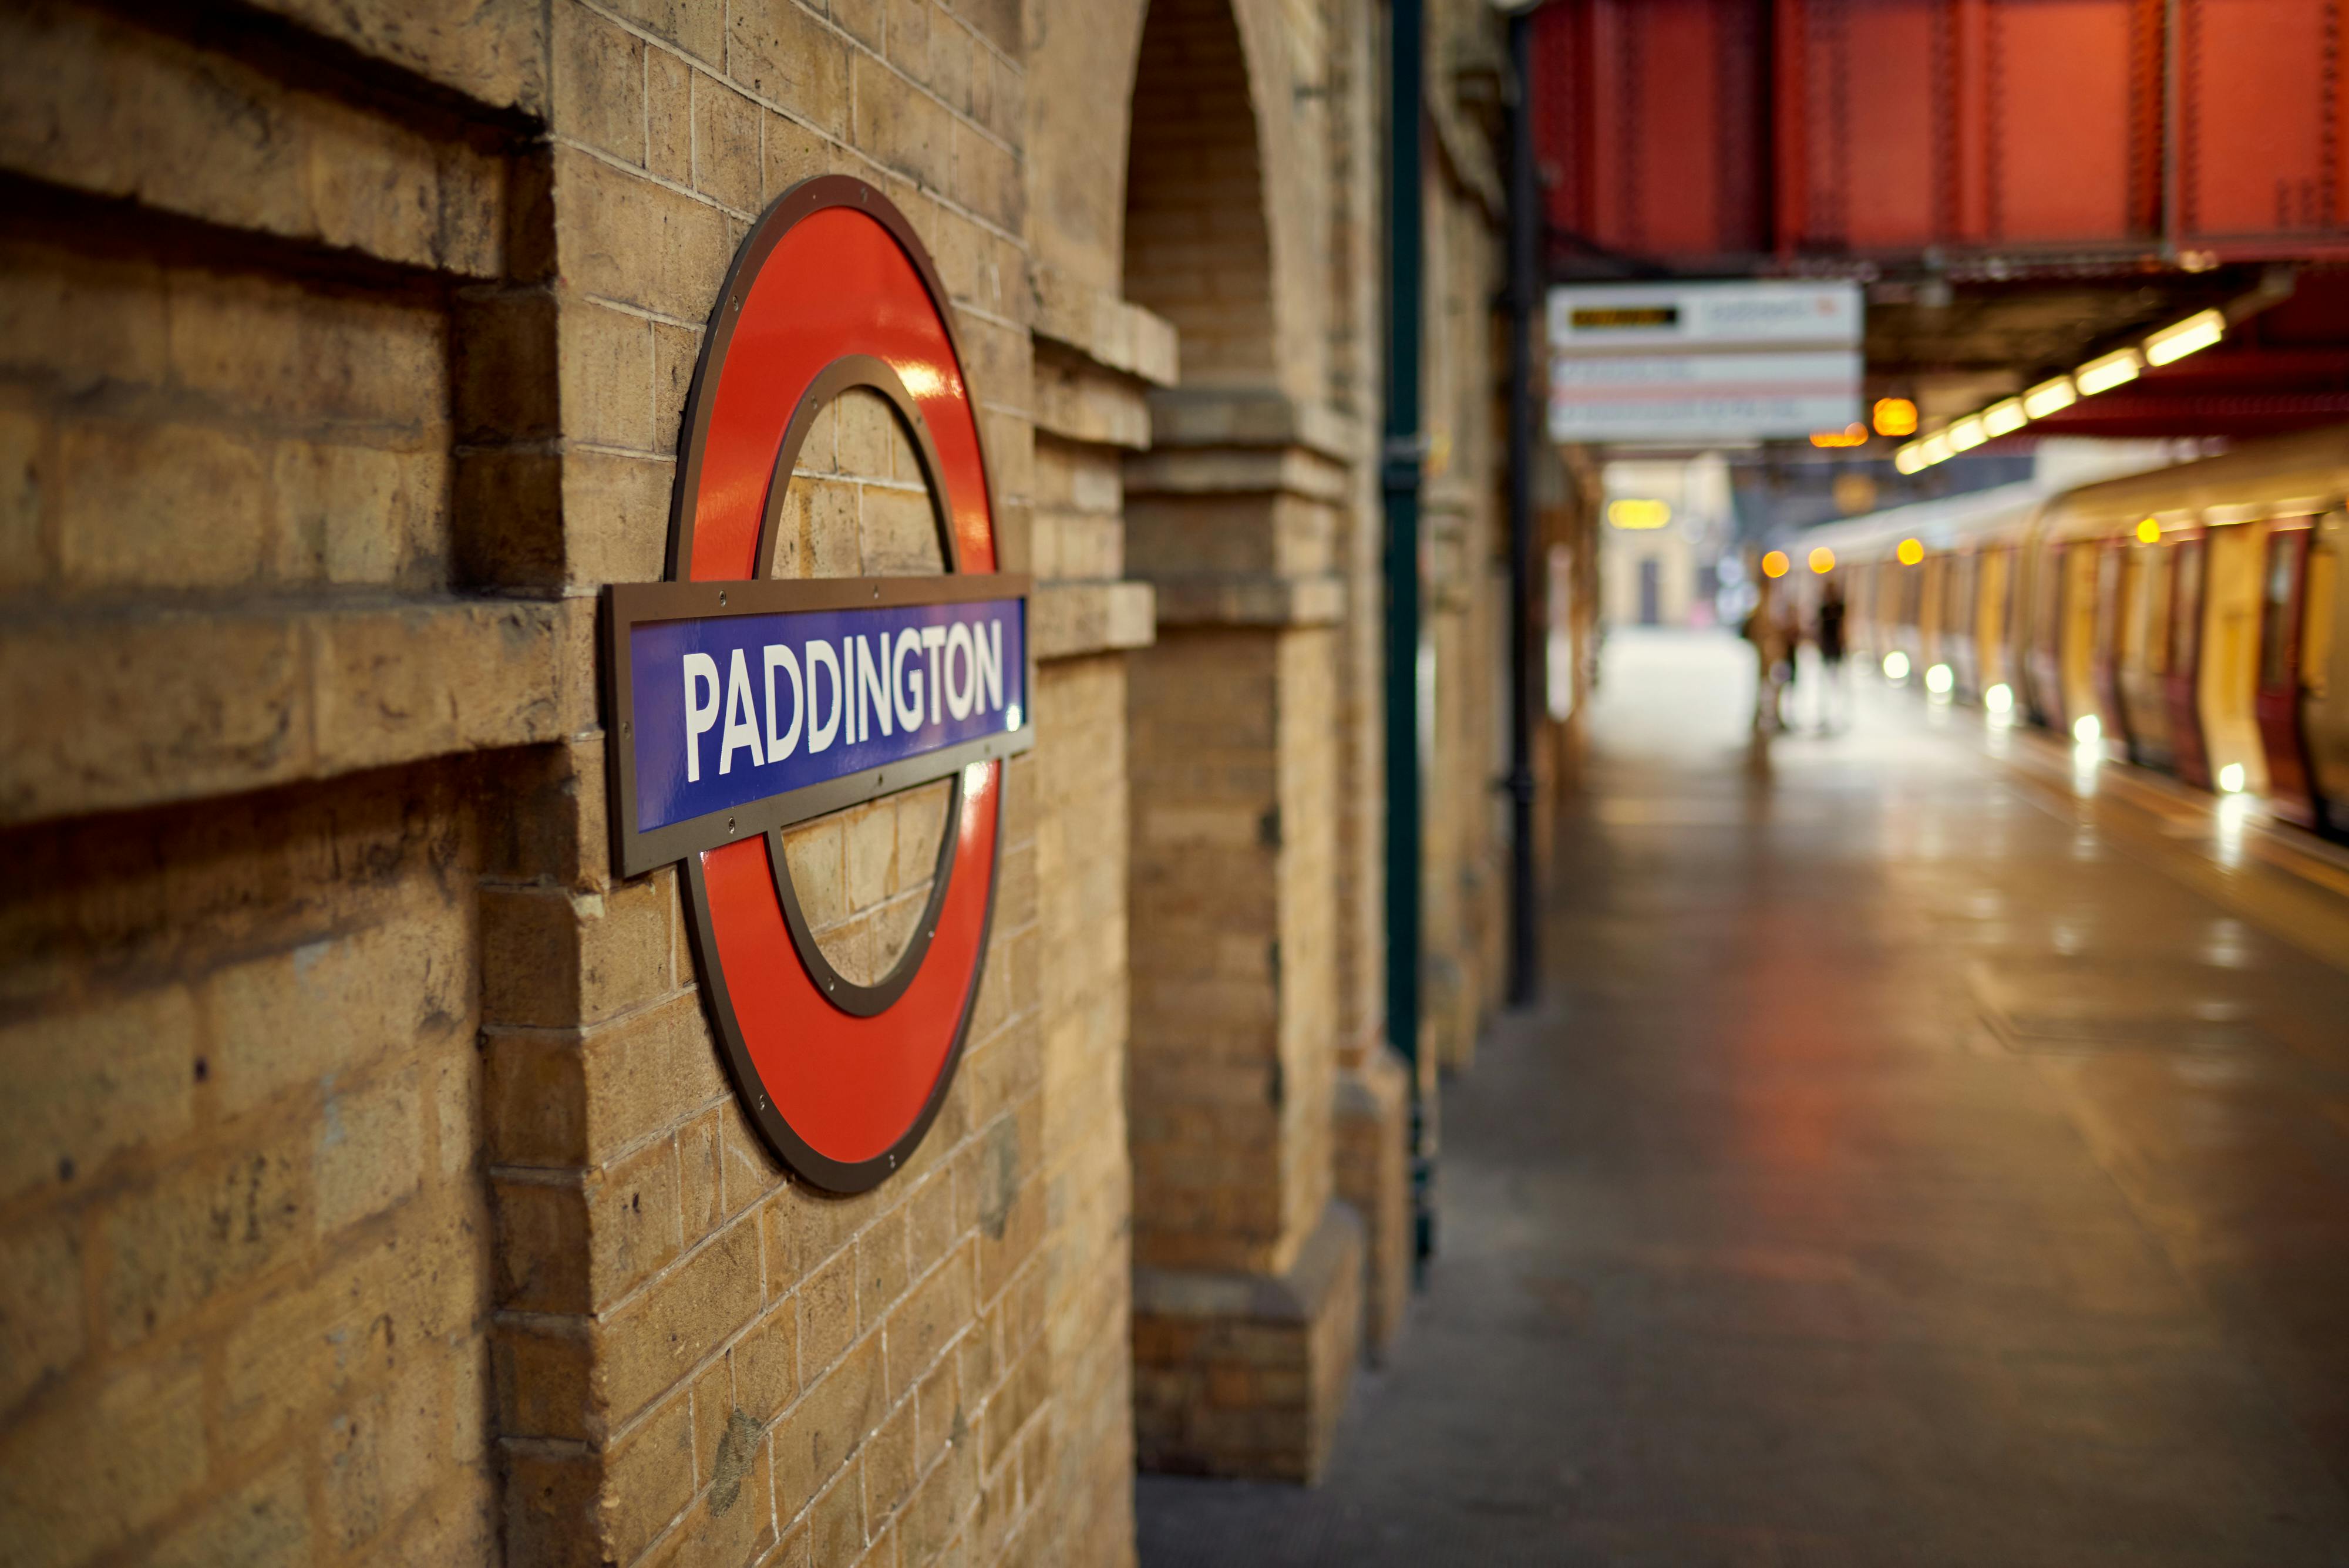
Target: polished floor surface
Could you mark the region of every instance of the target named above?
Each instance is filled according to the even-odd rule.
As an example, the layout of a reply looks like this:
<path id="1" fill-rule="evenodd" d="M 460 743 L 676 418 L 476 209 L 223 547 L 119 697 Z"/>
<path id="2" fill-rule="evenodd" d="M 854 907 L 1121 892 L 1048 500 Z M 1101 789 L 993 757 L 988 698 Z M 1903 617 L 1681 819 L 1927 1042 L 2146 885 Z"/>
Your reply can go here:
<path id="1" fill-rule="evenodd" d="M 1146 1568 L 1196 1564 L 2349 1564 L 2349 857 L 2160 782 L 1864 680 L 1849 728 L 1748 745 L 1749 659 L 1721 636 L 1633 633 L 1612 640 L 1583 782 L 1562 835 L 1544 1006 L 1495 1029 L 1473 1071 L 1444 1085 L 1440 1251 L 1393 1365 L 1358 1381 L 1328 1479 L 1317 1489 L 1143 1478 L 1138 1503 Z"/>

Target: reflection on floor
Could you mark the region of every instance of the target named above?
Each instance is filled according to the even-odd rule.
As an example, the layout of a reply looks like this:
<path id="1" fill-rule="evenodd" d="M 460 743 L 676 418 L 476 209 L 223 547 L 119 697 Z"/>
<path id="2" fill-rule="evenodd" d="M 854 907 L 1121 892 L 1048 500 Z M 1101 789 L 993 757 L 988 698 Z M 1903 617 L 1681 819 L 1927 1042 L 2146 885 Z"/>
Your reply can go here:
<path id="1" fill-rule="evenodd" d="M 1139 1502 L 1144 1564 L 2342 1564 L 2349 1547 L 2349 858 L 2156 782 L 1865 681 L 1849 730 L 1747 743 L 1751 659 L 1723 637 L 1617 634 L 1593 721 L 1592 758 L 1564 832 L 1544 1007 L 1502 1025 L 1471 1076 L 1446 1088 L 1441 1251 L 1395 1366 L 1360 1383 L 1328 1481 L 1318 1490 L 1143 1478 Z"/>

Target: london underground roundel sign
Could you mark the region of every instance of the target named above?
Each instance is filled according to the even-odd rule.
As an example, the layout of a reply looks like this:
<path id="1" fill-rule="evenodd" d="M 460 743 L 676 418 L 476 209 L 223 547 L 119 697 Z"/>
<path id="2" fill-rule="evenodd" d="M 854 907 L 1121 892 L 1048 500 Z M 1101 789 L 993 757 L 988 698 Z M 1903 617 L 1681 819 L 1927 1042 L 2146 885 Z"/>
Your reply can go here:
<path id="1" fill-rule="evenodd" d="M 683 420 L 665 582 L 608 587 L 603 614 L 614 859 L 624 877 L 679 862 L 702 990 L 740 1097 L 764 1138 L 803 1178 L 836 1192 L 865 1189 L 899 1166 L 926 1132 L 950 1084 L 978 991 L 997 876 L 1005 758 L 1031 744 L 1027 579 L 999 573 L 995 516 L 976 414 L 936 269 L 900 212 L 864 182 L 835 176 L 807 181 L 778 200 L 747 235 L 712 313 Z M 812 421 L 831 400 L 861 388 L 895 407 L 924 469 L 946 570 L 941 576 L 776 580 L 771 576 L 793 464 Z M 809 927 L 782 848 L 782 829 L 819 815 L 941 778 L 951 781 L 949 813 L 926 905 L 895 967 L 870 985 L 854 982 L 828 961 Z"/>

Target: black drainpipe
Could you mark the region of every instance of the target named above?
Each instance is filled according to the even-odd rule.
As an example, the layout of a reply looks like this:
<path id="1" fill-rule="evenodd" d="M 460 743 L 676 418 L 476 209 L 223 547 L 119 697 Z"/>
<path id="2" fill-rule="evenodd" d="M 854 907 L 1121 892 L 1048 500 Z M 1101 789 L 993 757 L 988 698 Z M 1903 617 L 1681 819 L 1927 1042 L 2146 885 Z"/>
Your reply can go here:
<path id="1" fill-rule="evenodd" d="M 1433 1167 L 1420 1089 L 1423 844 L 1421 751 L 1423 730 L 1418 688 L 1421 634 L 1420 500 L 1423 443 L 1421 431 L 1423 0 L 1391 0 L 1389 20 L 1388 320 L 1381 475 L 1387 533 L 1385 564 L 1386 1002 L 1388 1034 L 1412 1073 L 1411 1168 L 1415 1259 L 1422 1266 L 1433 1251 Z"/>
<path id="2" fill-rule="evenodd" d="M 1533 471 L 1540 433 L 1534 342 L 1539 286 L 1537 244 L 1541 219 L 1534 161 L 1530 10 L 1517 10 L 1507 20 L 1511 83 L 1507 276 L 1508 356 L 1507 514 L 1510 550 L 1510 680 L 1513 720 L 1506 789 L 1511 801 L 1511 955 L 1507 1000 L 1517 1008 L 1531 1004 L 1537 992 L 1539 916 L 1535 861 L 1533 739 L 1540 721 L 1535 670 Z"/>

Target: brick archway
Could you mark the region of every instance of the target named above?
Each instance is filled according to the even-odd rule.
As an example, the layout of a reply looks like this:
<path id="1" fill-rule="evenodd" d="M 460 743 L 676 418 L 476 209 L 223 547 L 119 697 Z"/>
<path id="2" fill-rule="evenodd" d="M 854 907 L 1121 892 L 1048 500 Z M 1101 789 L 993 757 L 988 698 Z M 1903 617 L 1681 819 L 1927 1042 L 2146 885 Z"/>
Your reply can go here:
<path id="1" fill-rule="evenodd" d="M 1133 1166 L 1137 1453 L 1144 1468 L 1306 1479 L 1317 1470 L 1357 1352 L 1362 1282 L 1361 1229 L 1333 1190 L 1339 1024 L 1338 803 L 1346 787 L 1340 635 L 1347 600 L 1343 552 L 1355 453 L 1322 397 L 1313 345 L 1323 326 L 1282 266 L 1311 248 L 1290 183 L 1299 179 L 1294 113 L 1260 84 L 1288 81 L 1288 62 L 1262 59 L 1247 0 L 1151 0 L 1137 49 L 1123 224 L 1123 295 L 1177 328 L 1180 379 L 1150 397 L 1150 447 L 1123 466 L 1127 563 L 1156 588 L 1158 640 L 1130 664 L 1132 1051 L 1128 1110 Z"/>

